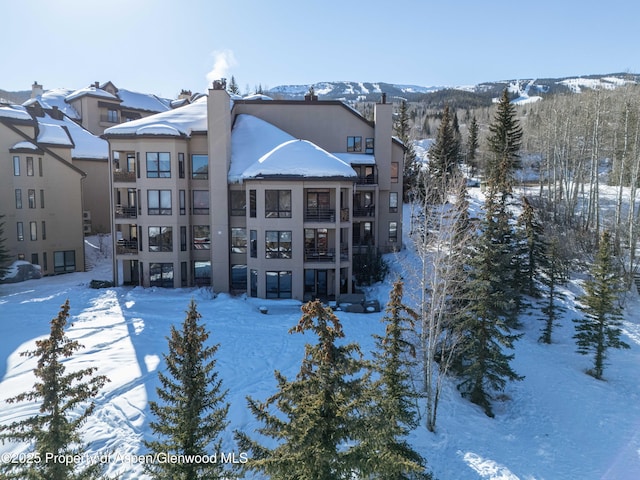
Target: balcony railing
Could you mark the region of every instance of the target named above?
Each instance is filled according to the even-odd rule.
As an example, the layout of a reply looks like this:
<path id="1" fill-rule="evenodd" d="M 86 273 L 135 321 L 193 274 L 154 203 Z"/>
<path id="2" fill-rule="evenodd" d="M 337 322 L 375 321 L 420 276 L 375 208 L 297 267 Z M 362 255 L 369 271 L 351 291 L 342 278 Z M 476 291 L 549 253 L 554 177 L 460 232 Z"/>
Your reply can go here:
<path id="1" fill-rule="evenodd" d="M 372 174 L 364 176 L 365 175 L 359 175 L 356 179 L 356 183 L 362 185 L 374 185 L 378 183 L 377 180 L 377 175 Z"/>
<path id="2" fill-rule="evenodd" d="M 335 222 L 335 209 L 319 208 L 307 208 L 305 214 L 305 221 L 326 222 Z"/>
<path id="3" fill-rule="evenodd" d="M 115 218 L 126 219 L 137 218 L 137 208 L 134 206 L 127 206 L 127 207 L 120 205 L 116 205 L 115 210 Z"/>
<path id="4" fill-rule="evenodd" d="M 333 262 L 335 259 L 335 253 L 334 249 L 311 249 L 307 248 L 305 251 L 305 261 L 310 262 Z"/>
<path id="5" fill-rule="evenodd" d="M 116 254 L 121 255 L 129 255 L 138 253 L 138 244 L 136 240 L 118 240 L 116 246 Z"/>
<path id="6" fill-rule="evenodd" d="M 123 171 L 119 170 L 114 170 L 113 175 L 113 181 L 116 182 L 135 182 L 136 180 L 136 172 Z"/>
<path id="7" fill-rule="evenodd" d="M 374 217 L 375 215 L 375 205 L 368 205 L 370 206 L 358 207 L 354 207 L 354 217 Z"/>

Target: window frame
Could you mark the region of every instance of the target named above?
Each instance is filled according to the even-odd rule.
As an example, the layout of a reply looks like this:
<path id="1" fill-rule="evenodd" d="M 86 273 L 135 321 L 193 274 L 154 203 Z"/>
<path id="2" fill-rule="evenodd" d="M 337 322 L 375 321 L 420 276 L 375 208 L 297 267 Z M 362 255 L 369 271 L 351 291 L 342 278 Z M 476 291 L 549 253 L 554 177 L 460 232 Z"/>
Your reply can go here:
<path id="1" fill-rule="evenodd" d="M 197 179 L 206 180 L 208 179 L 209 163 L 208 154 L 191 154 L 191 179 Z M 204 164 L 206 168 L 205 171 L 197 171 L 203 167 L 199 166 L 197 170 L 195 162 L 196 158 L 200 160 L 204 159 L 205 160 Z"/>
<path id="2" fill-rule="evenodd" d="M 168 189 L 147 189 L 147 215 L 172 215 L 172 190 Z M 167 206 L 167 192 L 168 194 L 168 209 Z M 152 207 L 152 199 L 154 200 Z"/>
<path id="3" fill-rule="evenodd" d="M 362 136 L 347 136 L 347 152 L 362 152 Z"/>
<path id="4" fill-rule="evenodd" d="M 191 194 L 192 204 L 191 206 L 193 215 L 209 215 L 210 209 L 210 197 L 209 190 L 192 190 L 192 196 Z M 206 197 L 206 207 L 199 207 L 200 204 L 204 205 L 204 203 L 196 201 L 196 195 Z"/>
<path id="5" fill-rule="evenodd" d="M 265 191 L 265 218 L 292 218 L 292 191 L 289 189 L 269 189 Z"/>
<path id="6" fill-rule="evenodd" d="M 171 156 L 170 152 L 146 152 L 146 174 L 147 178 L 171 178 Z M 155 169 L 154 166 L 154 161 L 155 163 Z"/>
<path id="7" fill-rule="evenodd" d="M 287 271 L 280 270 L 276 271 L 265 271 L 265 298 L 270 299 L 288 299 L 292 298 L 292 283 L 293 285 L 292 271 Z M 276 288 L 272 291 L 269 290 L 270 284 L 270 279 L 276 278 Z M 288 289 L 285 288 L 287 283 L 286 278 L 288 278 Z"/>
<path id="8" fill-rule="evenodd" d="M 290 259 L 293 257 L 292 232 L 291 230 L 265 230 L 265 259 Z M 289 240 L 283 240 L 283 236 L 288 236 Z M 288 248 L 285 247 L 288 243 Z"/>
<path id="9" fill-rule="evenodd" d="M 148 226 L 147 231 L 148 236 L 147 240 L 148 244 L 148 252 L 159 253 L 173 252 L 173 226 Z"/>
<path id="10" fill-rule="evenodd" d="M 192 250 L 211 250 L 211 230 L 210 225 L 192 225 L 191 234 L 192 232 Z M 203 238 L 204 240 L 200 242 L 195 241 L 199 238 Z M 201 236 L 205 233 L 208 234 L 205 236 Z"/>

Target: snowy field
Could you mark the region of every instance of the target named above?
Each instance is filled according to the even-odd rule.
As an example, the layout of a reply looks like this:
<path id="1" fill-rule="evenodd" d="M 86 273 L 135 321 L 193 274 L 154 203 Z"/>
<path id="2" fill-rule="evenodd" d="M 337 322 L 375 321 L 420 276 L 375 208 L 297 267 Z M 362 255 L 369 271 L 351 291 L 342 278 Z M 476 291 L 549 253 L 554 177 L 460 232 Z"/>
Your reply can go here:
<path id="1" fill-rule="evenodd" d="M 245 404 L 246 394 L 261 400 L 275 392 L 274 369 L 292 378 L 298 372 L 305 342 L 315 339 L 286 333 L 301 317 L 299 301 L 269 301 L 219 295 L 214 299 L 207 290 L 120 288 L 97 290 L 89 288 L 90 279 L 111 279 L 111 259 L 99 251 L 98 240 L 89 238 L 86 253 L 93 270 L 0 286 L 0 423 L 7 423 L 35 413 L 37 405 L 9 405 L 4 400 L 32 387 L 35 361 L 18 356 L 21 351 L 33 349 L 35 340 L 49 334 L 49 322 L 69 298 L 72 317 L 68 335 L 86 346 L 82 353 L 69 362 L 69 368 L 95 366 L 111 380 L 101 392 L 95 414 L 86 425 L 85 432 L 92 454 L 112 452 L 107 464 L 109 474 L 123 473 L 122 479 L 145 479 L 141 465 L 132 461 L 131 455 L 144 454 L 140 441 L 150 435 L 148 401 L 156 398 L 157 375 L 171 324 L 182 323 L 189 301 L 193 298 L 211 334 L 211 341 L 220 344 L 217 366 L 232 403 L 223 449 L 240 454 L 233 444 L 233 430 L 238 429 L 251 433 L 257 425 Z M 437 479 L 477 480 L 640 479 L 640 300 L 634 295 L 627 302 L 624 340 L 632 346 L 628 351 L 612 351 L 605 372 L 606 381 L 597 381 L 583 372 L 591 366 L 591 358 L 576 354 L 571 319 L 578 315 L 572 299 L 582 291 L 576 282 L 567 285 L 568 309 L 562 324 L 555 332 L 552 346 L 537 343 L 541 324 L 535 313 L 522 316 L 524 337 L 516 343 L 514 369 L 526 380 L 508 385 L 504 398 L 495 404 L 496 419 L 487 418 L 479 408 L 461 399 L 453 382 L 445 385 L 435 435 L 421 427 L 412 433 L 411 442 L 423 454 Z M 372 333 L 382 334 L 381 314 L 353 314 L 338 312 L 348 340 L 359 342 L 364 353 L 373 349 Z M 391 264 L 390 281 L 413 260 L 409 248 L 386 258 Z M 368 296 L 387 301 L 389 283 L 373 287 Z M 0 454 L 16 453 L 25 449 L 21 444 L 0 444 Z M 260 306 L 268 306 L 268 315 L 260 314 Z"/>

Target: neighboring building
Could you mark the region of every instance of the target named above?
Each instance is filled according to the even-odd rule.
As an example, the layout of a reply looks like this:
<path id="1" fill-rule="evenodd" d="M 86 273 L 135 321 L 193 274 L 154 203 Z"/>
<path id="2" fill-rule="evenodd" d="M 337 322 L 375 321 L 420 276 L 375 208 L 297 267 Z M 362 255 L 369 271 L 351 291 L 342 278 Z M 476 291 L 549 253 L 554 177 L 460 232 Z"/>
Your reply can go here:
<path id="1" fill-rule="evenodd" d="M 84 250 L 82 184 L 86 174 L 73 163 L 73 151 L 84 146 L 81 128 L 70 121 L 66 124 L 58 118 L 54 118 L 41 111 L 13 105 L 2 105 L 0 111 L 0 214 L 4 215 L 4 230 L 7 248 L 13 260 L 24 260 L 40 265 L 43 275 L 85 270 Z M 75 126 L 80 130 L 71 136 Z M 106 144 L 103 140 L 101 140 L 104 154 Z"/>
<path id="2" fill-rule="evenodd" d="M 353 259 L 373 251 L 388 252 L 400 248 L 403 145 L 392 137 L 392 105 L 383 100 L 377 105 L 373 123 L 340 101 L 318 101 L 316 96 L 303 101 L 276 101 L 264 98 L 231 100 L 222 83 L 216 81 L 208 96 L 178 109 L 107 129 L 104 136 L 110 142 L 114 253 L 114 273 L 116 284 L 171 287 L 206 285 L 220 292 L 243 292 L 259 298 L 333 298 L 353 292 Z"/>
<path id="3" fill-rule="evenodd" d="M 50 116 L 85 138 L 83 146 L 89 143 L 89 148 L 74 148 L 72 163 L 87 174 L 83 183 L 84 227 L 85 234 L 109 233 L 111 224 L 111 216 L 108 200 L 110 196 L 109 185 L 108 149 L 107 142 L 98 138 L 106 128 L 122 123 L 143 118 L 161 112 L 171 110 L 173 101 L 150 94 L 140 93 L 118 88 L 110 81 L 101 85 L 97 82 L 85 88 L 74 90 L 61 88 L 45 91 L 42 85 L 34 82 L 30 99 L 22 105 L 36 112 L 47 112 Z M 191 98 L 183 98 L 176 101 L 180 105 Z M 83 128 L 70 124 L 69 119 Z M 93 140 L 88 137 L 88 132 L 92 133 Z"/>

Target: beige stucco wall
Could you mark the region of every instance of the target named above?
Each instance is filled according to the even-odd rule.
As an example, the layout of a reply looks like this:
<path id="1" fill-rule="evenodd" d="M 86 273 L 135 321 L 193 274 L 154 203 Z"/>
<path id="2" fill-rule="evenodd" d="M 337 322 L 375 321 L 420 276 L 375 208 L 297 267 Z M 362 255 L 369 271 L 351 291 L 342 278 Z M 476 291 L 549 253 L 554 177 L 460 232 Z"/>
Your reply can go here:
<path id="1" fill-rule="evenodd" d="M 54 274 L 54 252 L 74 250 L 76 270 L 83 271 L 85 267 L 84 254 L 84 237 L 82 229 L 82 173 L 72 168 L 70 164 L 70 149 L 57 149 L 56 153 L 63 155 L 68 164 L 61 161 L 44 151 L 32 153 L 10 153 L 9 149 L 24 138 L 9 130 L 0 123 L 0 154 L 2 158 L 0 162 L 0 214 L 4 214 L 4 228 L 8 249 L 13 261 L 21 256 L 28 261 L 32 261 L 32 255 L 36 254 L 44 274 Z M 34 157 L 34 176 L 27 176 L 26 157 Z M 20 176 L 15 176 L 13 170 L 13 156 L 20 157 Z M 16 208 L 15 189 L 20 189 L 22 193 L 22 209 Z M 22 222 L 24 230 L 24 240 L 19 241 L 17 237 L 17 222 Z M 35 190 L 35 208 L 29 208 L 29 190 Z M 30 229 L 31 222 L 35 222 L 37 239 L 31 240 Z M 42 238 L 43 221 L 45 226 L 46 238 Z M 42 175 L 40 175 L 40 162 L 42 166 Z M 44 264 L 46 254 L 46 269 Z M 23 131 L 29 131 L 23 127 Z"/>

